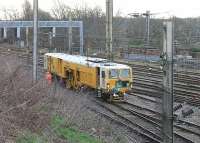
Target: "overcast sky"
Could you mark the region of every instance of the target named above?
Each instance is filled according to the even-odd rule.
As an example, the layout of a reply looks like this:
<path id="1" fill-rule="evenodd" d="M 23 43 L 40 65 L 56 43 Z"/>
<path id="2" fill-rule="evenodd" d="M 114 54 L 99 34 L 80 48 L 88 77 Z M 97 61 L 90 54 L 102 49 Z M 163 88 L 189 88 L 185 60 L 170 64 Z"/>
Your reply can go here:
<path id="1" fill-rule="evenodd" d="M 163 13 L 159 15 L 161 16 L 159 17 L 167 17 L 173 15 L 180 17 L 195 17 L 200 16 L 200 0 L 113 0 L 114 2 L 114 13 L 119 10 L 125 15 L 132 12 L 144 12 L 149 9 L 152 13 Z M 72 7 L 76 5 L 81 6 L 88 5 L 86 6 L 93 7 L 98 6 L 105 10 L 105 1 L 107 0 L 59 0 L 62 1 Z M 0 0 L 0 9 L 5 8 L 14 8 L 20 10 L 21 6 L 24 1 L 25 0 Z M 39 2 L 39 7 L 44 10 L 49 11 L 50 11 L 54 4 L 54 0 L 38 0 Z M 32 3 L 33 0 L 28 0 Z"/>

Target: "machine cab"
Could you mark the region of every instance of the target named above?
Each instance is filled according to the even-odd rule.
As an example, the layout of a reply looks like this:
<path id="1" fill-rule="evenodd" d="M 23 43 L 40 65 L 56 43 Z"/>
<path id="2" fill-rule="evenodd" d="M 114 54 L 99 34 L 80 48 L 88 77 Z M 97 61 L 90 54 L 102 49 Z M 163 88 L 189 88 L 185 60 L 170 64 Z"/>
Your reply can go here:
<path id="1" fill-rule="evenodd" d="M 100 68 L 100 84 L 99 84 L 101 89 L 106 93 L 106 92 L 115 96 L 117 97 L 121 96 L 122 98 L 124 94 L 131 88 L 132 84 L 132 68 L 128 66 L 120 64 L 113 63 L 113 64 L 108 65 L 108 64 L 101 67 Z"/>

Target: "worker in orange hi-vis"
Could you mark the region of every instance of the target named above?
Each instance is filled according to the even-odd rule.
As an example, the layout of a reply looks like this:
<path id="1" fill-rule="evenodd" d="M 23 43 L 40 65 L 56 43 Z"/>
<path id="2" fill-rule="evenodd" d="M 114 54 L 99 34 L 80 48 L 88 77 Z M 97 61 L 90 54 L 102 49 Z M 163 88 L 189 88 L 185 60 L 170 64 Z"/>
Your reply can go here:
<path id="1" fill-rule="evenodd" d="M 52 76 L 50 72 L 47 72 L 46 75 L 46 79 L 48 82 L 48 84 L 51 84 L 52 82 Z"/>

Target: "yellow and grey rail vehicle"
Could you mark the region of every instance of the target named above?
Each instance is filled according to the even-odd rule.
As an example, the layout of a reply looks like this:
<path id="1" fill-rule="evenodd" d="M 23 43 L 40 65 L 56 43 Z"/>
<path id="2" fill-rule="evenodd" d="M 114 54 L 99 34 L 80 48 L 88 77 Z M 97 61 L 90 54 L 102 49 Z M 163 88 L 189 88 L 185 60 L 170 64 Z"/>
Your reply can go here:
<path id="1" fill-rule="evenodd" d="M 89 87 L 96 90 L 97 92 L 97 96 L 105 99 L 109 101 L 122 101 L 125 99 L 126 93 L 131 88 L 132 84 L 132 68 L 126 65 L 110 62 L 108 60 L 99 58 L 94 58 L 76 55 L 72 55 L 61 53 L 46 53 L 44 56 L 44 66 L 45 70 L 57 76 L 62 80 L 63 80 L 67 87 L 76 89 L 80 88 L 84 86 Z"/>

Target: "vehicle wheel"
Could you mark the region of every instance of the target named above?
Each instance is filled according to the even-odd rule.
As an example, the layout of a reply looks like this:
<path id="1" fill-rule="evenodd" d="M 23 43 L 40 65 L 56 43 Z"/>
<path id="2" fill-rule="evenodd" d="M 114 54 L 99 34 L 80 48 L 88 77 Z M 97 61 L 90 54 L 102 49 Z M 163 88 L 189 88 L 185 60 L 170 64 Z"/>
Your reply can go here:
<path id="1" fill-rule="evenodd" d="M 110 103 L 113 102 L 113 98 L 112 94 L 109 94 L 108 102 Z"/>
<path id="2" fill-rule="evenodd" d="M 102 97 L 102 93 L 100 89 L 97 89 L 96 93 L 97 92 L 96 94 L 98 98 Z"/>
<path id="3" fill-rule="evenodd" d="M 71 84 L 69 80 L 66 80 L 66 88 L 69 89 L 71 88 Z"/>

